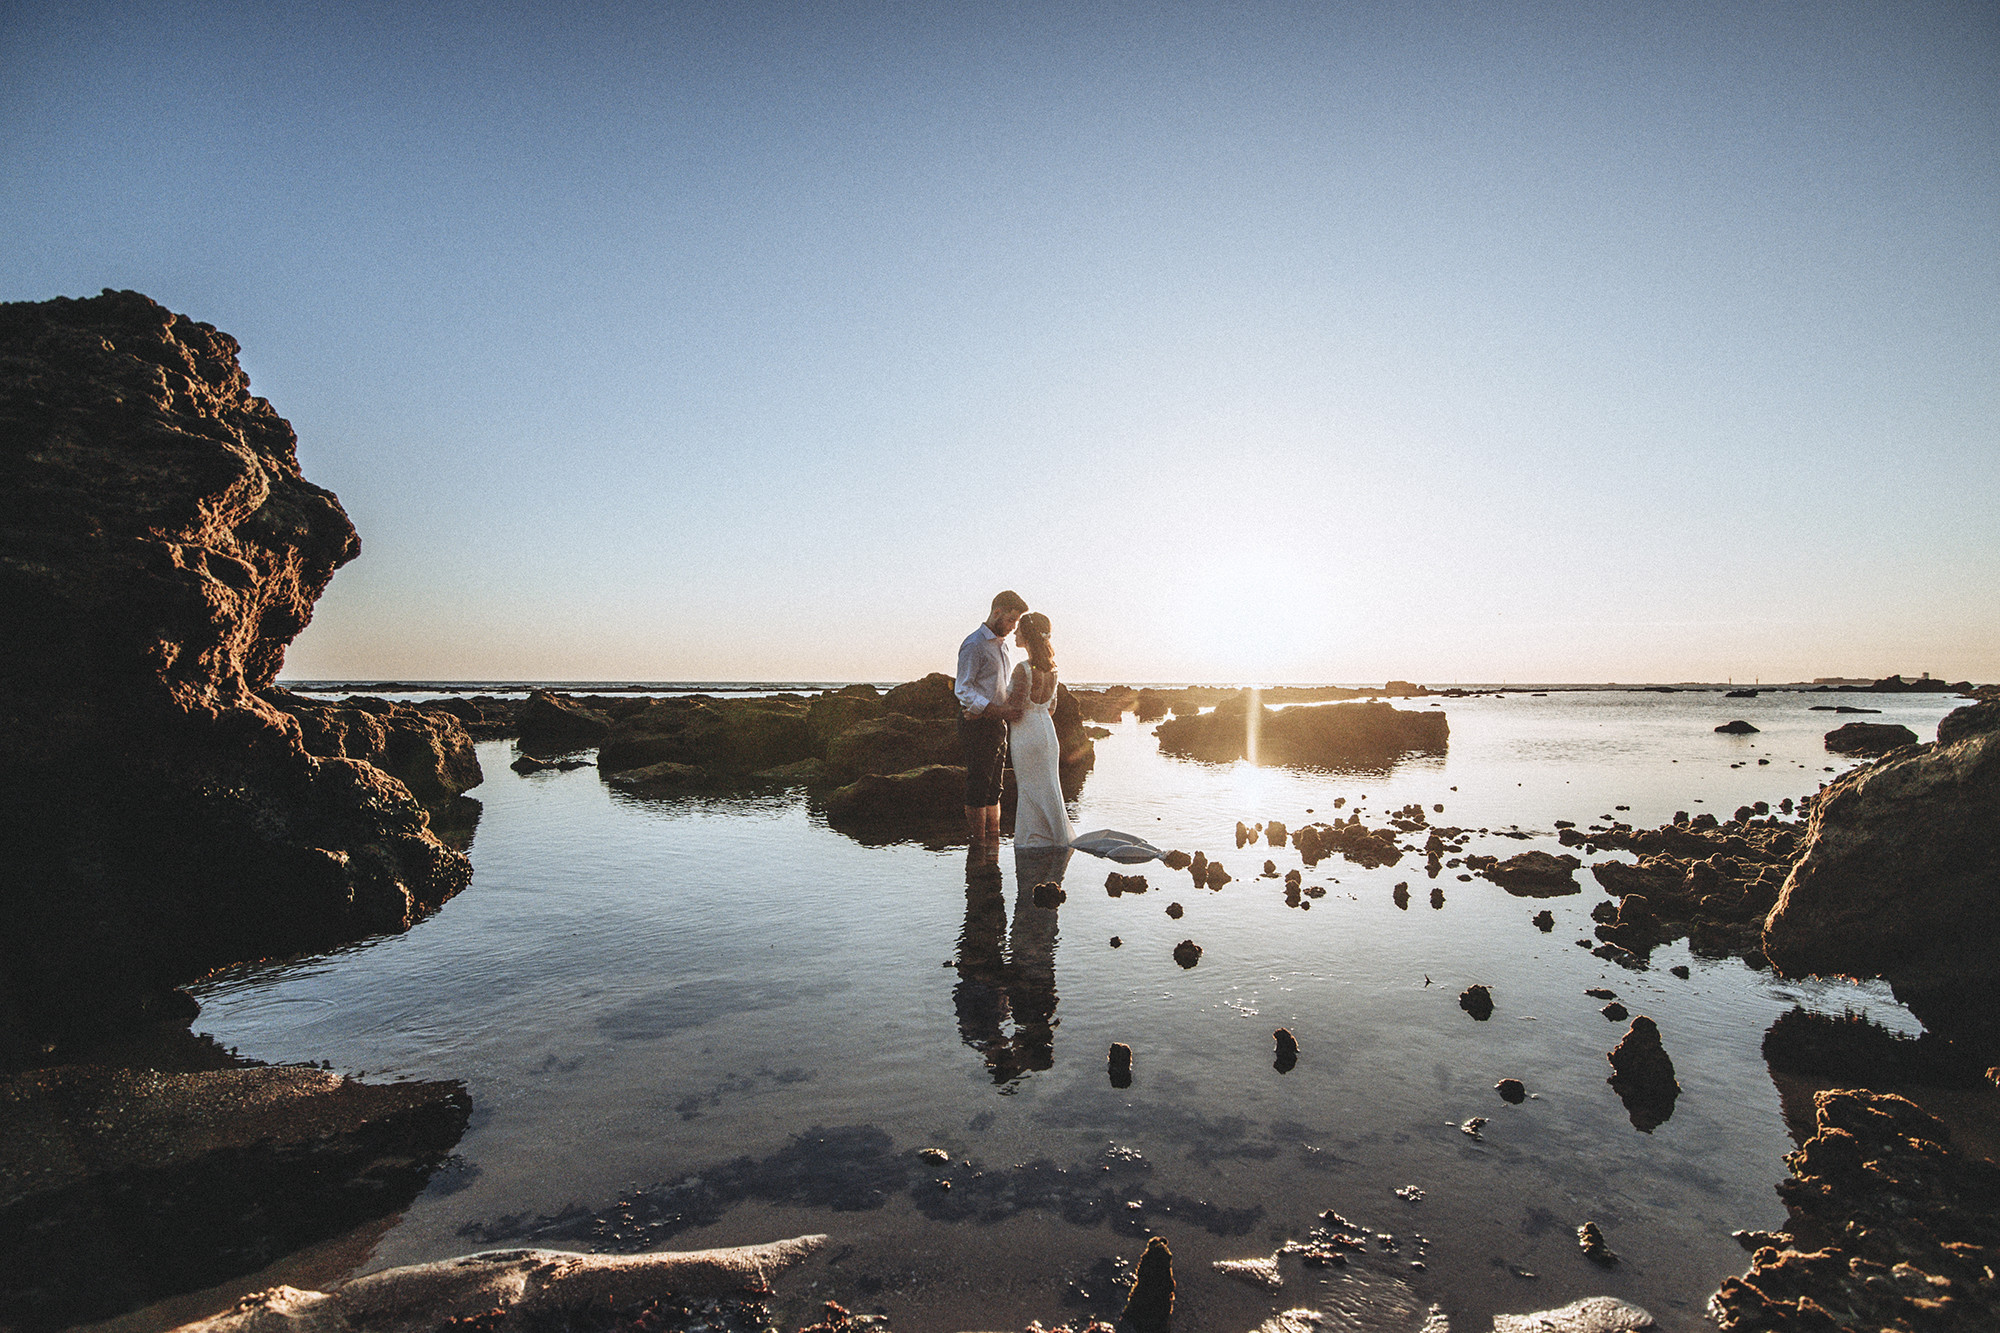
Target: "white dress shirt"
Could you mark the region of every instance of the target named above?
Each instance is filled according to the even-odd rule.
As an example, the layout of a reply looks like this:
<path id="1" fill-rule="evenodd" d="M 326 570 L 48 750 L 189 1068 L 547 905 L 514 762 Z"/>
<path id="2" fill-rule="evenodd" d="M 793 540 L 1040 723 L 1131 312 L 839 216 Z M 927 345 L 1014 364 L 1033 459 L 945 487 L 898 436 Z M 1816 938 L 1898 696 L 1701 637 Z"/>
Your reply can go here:
<path id="1" fill-rule="evenodd" d="M 982 714 L 997 701 L 1004 699 L 1011 668 L 1007 640 L 982 623 L 961 644 L 954 690 L 957 698 L 966 709 L 975 715 Z"/>

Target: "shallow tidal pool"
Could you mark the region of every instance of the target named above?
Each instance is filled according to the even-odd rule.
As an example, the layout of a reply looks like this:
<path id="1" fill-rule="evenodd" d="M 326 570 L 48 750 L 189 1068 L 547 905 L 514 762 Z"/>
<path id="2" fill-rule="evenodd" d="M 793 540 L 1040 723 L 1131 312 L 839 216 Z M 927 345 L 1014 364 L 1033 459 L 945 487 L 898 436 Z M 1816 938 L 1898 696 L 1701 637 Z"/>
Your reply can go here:
<path id="1" fill-rule="evenodd" d="M 1432 880 L 1420 854 L 1372 871 L 1333 857 L 1303 874 L 1323 895 L 1289 907 L 1278 873 L 1301 866 L 1290 848 L 1236 847 L 1236 823 L 1323 821 L 1359 810 L 1371 828 L 1411 801 L 1435 824 L 1469 829 L 1465 853 L 1557 852 L 1555 820 L 1659 825 L 1679 810 L 1715 812 L 1807 794 L 1850 762 L 1823 752 L 1829 695 L 1594 692 L 1447 699 L 1449 752 L 1363 773 L 1286 770 L 1174 760 L 1129 716 L 1104 739 L 1071 816 L 1222 861 L 1235 880 L 1215 893 L 1158 864 L 1120 868 L 1079 854 L 1064 867 L 1002 851 L 996 867 L 915 843 L 866 846 L 830 828 L 800 794 L 648 801 L 612 792 L 592 769 L 515 775 L 509 742 L 484 743 L 472 887 L 414 930 L 326 955 L 230 970 L 199 986 L 200 1030 L 260 1061 L 317 1061 L 372 1078 L 464 1079 L 476 1109 L 456 1155 L 411 1208 L 340 1260 L 352 1274 L 484 1248 L 690 1249 L 825 1231 L 831 1243 L 781 1284 L 795 1327 L 824 1299 L 887 1314 L 902 1332 L 1022 1326 L 1117 1313 L 1122 1269 L 1158 1233 L 1176 1254 L 1178 1330 L 1239 1333 L 1284 1308 L 1320 1309 L 1332 1328 L 1414 1330 L 1434 1304 L 1461 1330 L 1601 1292 L 1642 1304 L 1668 1329 L 1697 1329 L 1717 1281 L 1748 1266 L 1730 1232 L 1784 1224 L 1775 1186 L 1792 1143 L 1759 1043 L 1780 1013 L 1859 1011 L 1901 1033 L 1916 1026 L 1881 985 L 1789 980 L 1668 945 L 1635 972 L 1583 949 L 1603 894 L 1585 870 L 1579 895 L 1529 900 L 1449 868 Z M 1605 1054 L 1623 1034 L 1591 987 L 1656 1020 L 1683 1090 L 1668 1121 L 1642 1133 L 1608 1084 Z M 1331 1209 L 1370 1241 L 1341 1268 L 1283 1257 L 1275 1292 L 1211 1271 L 1211 1261 L 1262 1257 L 1310 1232 Z M 1847 696 L 1930 739 L 1954 696 Z M 1597 1223 L 1622 1262 L 1600 1269 L 1579 1253 L 1574 1228 Z M 1103 883 L 1110 869 L 1146 874 L 1149 893 L 1109 897 Z M 1457 1002 L 1473 982 L 1491 987 L 1494 1013 L 1477 1022 Z M 1059 875 L 1068 899 L 1052 911 L 1032 905 L 1027 891 Z M 1111 1042 L 1134 1049 L 1130 1086 L 1106 1077 Z M 1297 1065 L 1277 1068 L 1272 1032 L 1296 1033 Z M 1493 1087 L 1520 1078 L 1530 1097 L 1509 1105 Z M 1741 738 L 1711 730 L 1740 716 L 1761 729 Z M 1182 939 L 1203 948 L 1192 969 L 1173 959 Z"/>

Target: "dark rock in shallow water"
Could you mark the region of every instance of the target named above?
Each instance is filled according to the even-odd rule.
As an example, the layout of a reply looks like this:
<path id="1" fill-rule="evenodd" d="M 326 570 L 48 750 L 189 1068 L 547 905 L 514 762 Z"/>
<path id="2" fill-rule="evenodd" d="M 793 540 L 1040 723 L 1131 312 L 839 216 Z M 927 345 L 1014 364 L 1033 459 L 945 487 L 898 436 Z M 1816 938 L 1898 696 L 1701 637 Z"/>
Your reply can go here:
<path id="1" fill-rule="evenodd" d="M 1870 756 L 1882 755 L 1917 742 L 1918 736 L 1910 728 L 1897 724 L 1856 723 L 1845 724 L 1824 735 L 1824 748 L 1831 753 Z"/>
<path id="2" fill-rule="evenodd" d="M 1511 1104 L 1519 1104 L 1526 1100 L 1525 1086 L 1520 1079 L 1504 1078 L 1495 1084 L 1495 1090 L 1503 1100 Z"/>
<path id="3" fill-rule="evenodd" d="M 1951 741 L 1904 750 L 1842 775 L 1813 801 L 1804 846 L 1763 929 L 1763 948 L 1773 965 L 1785 974 L 1834 973 L 1888 977 L 1904 1000 L 1939 1015 L 1953 1034 L 1974 1036 L 1987 1050 L 2000 1050 L 2000 1019 L 1983 998 L 2000 980 L 2000 893 L 1995 890 L 2000 863 L 2000 710 L 1982 706 L 1957 710 L 1939 725 Z"/>
<path id="4" fill-rule="evenodd" d="M 720 782 L 816 757 L 818 749 L 808 722 L 809 705 L 798 701 L 772 698 L 723 699 L 689 696 L 655 700 L 642 712 L 616 721 L 600 742 L 598 761 L 600 772 L 609 775 L 663 763 L 683 764 L 701 769 Z"/>
<path id="5" fill-rule="evenodd" d="M 1491 1017 L 1495 1008 L 1489 987 L 1482 984 L 1474 984 L 1463 991 L 1458 1000 L 1459 1006 L 1476 1020 L 1485 1021 Z"/>
<path id="6" fill-rule="evenodd" d="M 1552 932 L 1556 921 L 1551 911 L 1544 910 L 1537 913 L 1531 921 L 1543 934 Z"/>
<path id="7" fill-rule="evenodd" d="M 0 1063 L 27 1058 L 45 1042 L 83 1041 L 130 1018 L 171 985 L 228 962 L 330 945 L 377 930 L 400 930 L 467 884 L 470 863 L 431 833 L 426 808 L 403 783 L 365 759 L 316 752 L 314 737 L 359 745 L 362 731 L 336 719 L 308 734 L 303 704 L 280 707 L 264 697 L 333 571 L 357 555 L 360 543 L 335 497 L 300 476 L 291 427 L 248 388 L 233 339 L 130 292 L 0 307 L 0 623 L 21 628 L 0 657 L 0 801 L 9 813 L 7 928 L 0 936 L 8 1026 L 0 1035 Z M 474 772 L 468 737 L 453 718 L 408 709 L 388 715 L 380 741 L 432 749 L 440 791 Z"/>
<path id="8" fill-rule="evenodd" d="M 1643 1015 L 1634 1018 L 1628 1031 L 1607 1057 L 1615 1072 L 1607 1080 L 1617 1092 L 1634 1126 L 1647 1133 L 1671 1118 L 1680 1090 L 1671 1058 L 1665 1053 L 1655 1021 Z"/>
<path id="9" fill-rule="evenodd" d="M 1587 1221 L 1578 1227 L 1576 1233 L 1578 1244 L 1584 1255 L 1593 1262 L 1606 1267 L 1615 1266 L 1619 1261 L 1619 1256 L 1609 1248 L 1596 1224 Z"/>
<path id="10" fill-rule="evenodd" d="M 1203 953 L 1202 947 L 1189 940 L 1183 940 L 1173 948 L 1173 960 L 1184 969 L 1191 969 L 1198 963 Z"/>
<path id="11" fill-rule="evenodd" d="M 956 720 L 962 712 L 956 697 L 952 677 L 939 673 L 931 673 L 920 679 L 898 685 L 882 696 L 881 703 L 886 711 L 918 718 Z"/>
<path id="12" fill-rule="evenodd" d="M 866 775 L 828 795 L 826 805 L 828 820 L 838 826 L 869 824 L 947 825 L 963 822 L 965 770 L 955 765 L 935 765 L 890 775 Z"/>
<path id="13" fill-rule="evenodd" d="M 417 1082 L 368 1085 L 310 1068 L 272 1067 L 165 1073 L 85 1065 L 33 1071 L 0 1080 L 0 1274 L 0 1324 L 28 1331 L 108 1317 L 172 1294 L 207 1287 L 263 1267 L 278 1257 L 407 1207 L 464 1132 L 471 1104 L 459 1083 Z"/>
<path id="14" fill-rule="evenodd" d="M 1289 1029 L 1279 1028 L 1274 1031 L 1273 1036 L 1275 1047 L 1274 1067 L 1281 1073 L 1288 1072 L 1297 1065 L 1299 1057 L 1299 1048 L 1295 1036 Z"/>
<path id="15" fill-rule="evenodd" d="M 598 744 L 612 728 L 612 720 L 606 712 L 564 695 L 538 690 L 532 692 L 517 714 L 517 728 L 521 747 L 551 753 Z"/>
<path id="16" fill-rule="evenodd" d="M 1465 857 L 1465 865 L 1517 896 L 1538 897 L 1561 896 L 1582 892 L 1573 874 L 1582 864 L 1580 859 L 1571 855 L 1555 855 L 1534 849 L 1502 861 L 1490 856 L 1472 855 Z"/>
<path id="17" fill-rule="evenodd" d="M 1745 1276 L 1725 1279 L 1710 1301 L 1710 1314 L 1724 1333 L 1844 1328 L 1949 1330 L 1967 1333 L 2000 1327 L 2000 1290 L 1990 1275 L 2000 1233 L 2000 1169 L 1981 1157 L 1955 1149 L 1943 1125 L 1902 1097 L 1832 1089 L 1814 1098 L 1815 1134 L 1785 1160 L 1793 1173 L 1777 1190 L 1794 1214 L 1793 1234 L 1828 1238 L 1823 1246 L 1792 1238 L 1764 1237 Z"/>
<path id="18" fill-rule="evenodd" d="M 1133 1055 L 1131 1047 L 1127 1043 L 1115 1042 L 1109 1045 L 1107 1064 L 1108 1076 L 1112 1086 L 1120 1088 L 1130 1087 L 1132 1079 L 1132 1063 Z"/>
<path id="19" fill-rule="evenodd" d="M 1049 882 L 1035 885 L 1032 891 L 1031 900 L 1035 907 L 1046 910 L 1054 910 L 1066 901 L 1067 894 L 1060 883 Z"/>
<path id="20" fill-rule="evenodd" d="M 888 714 L 860 722 L 826 741 L 825 757 L 828 769 L 845 781 L 863 774 L 892 774 L 932 764 L 955 764 L 963 758 L 955 722 Z"/>
<path id="21" fill-rule="evenodd" d="M 1155 1236 L 1149 1238 L 1139 1263 L 1121 1318 L 1135 1333 L 1169 1333 L 1175 1298 L 1175 1280 L 1173 1275 L 1171 1250 L 1163 1237 Z"/>
<path id="22" fill-rule="evenodd" d="M 1363 760 L 1388 760 L 1407 753 L 1443 753 L 1448 746 L 1448 723 L 1443 712 L 1404 711 L 1379 702 L 1326 705 L 1299 705 L 1275 711 L 1259 704 L 1253 714 L 1247 693 L 1230 694 L 1210 713 L 1177 717 L 1156 729 L 1163 752 L 1217 762 L 1229 762 L 1247 757 L 1252 724 L 1257 732 L 1257 760 L 1264 764 L 1332 766 Z"/>
<path id="23" fill-rule="evenodd" d="M 843 691 L 821 695 L 808 705 L 806 725 L 823 753 L 835 738 L 858 724 L 883 716 L 886 708 L 875 695 L 871 686 L 868 696 L 859 696 Z"/>
<path id="24" fill-rule="evenodd" d="M 1760 730 L 1746 721 L 1738 719 L 1716 727 L 1712 730 L 1718 733 L 1736 735 L 1755 734 Z"/>

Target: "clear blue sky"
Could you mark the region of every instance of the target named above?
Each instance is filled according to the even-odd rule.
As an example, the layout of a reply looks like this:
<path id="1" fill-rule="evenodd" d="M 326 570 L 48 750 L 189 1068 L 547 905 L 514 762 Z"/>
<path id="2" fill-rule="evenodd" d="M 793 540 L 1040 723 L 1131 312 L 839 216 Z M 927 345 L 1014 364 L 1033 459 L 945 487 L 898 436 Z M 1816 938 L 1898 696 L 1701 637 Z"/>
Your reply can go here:
<path id="1" fill-rule="evenodd" d="M 0 5 L 0 300 L 132 288 L 238 336 L 254 383 L 297 427 L 306 475 L 338 492 L 364 539 L 291 654 L 292 675 L 379 678 L 898 678 L 948 666 L 957 641 L 1006 585 L 1052 615 L 1064 673 L 1076 679 L 1764 679 L 1903 671 L 2000 679 L 2000 7 L 1990 3 L 1534 5 L 1164 4 L 155 4 Z"/>

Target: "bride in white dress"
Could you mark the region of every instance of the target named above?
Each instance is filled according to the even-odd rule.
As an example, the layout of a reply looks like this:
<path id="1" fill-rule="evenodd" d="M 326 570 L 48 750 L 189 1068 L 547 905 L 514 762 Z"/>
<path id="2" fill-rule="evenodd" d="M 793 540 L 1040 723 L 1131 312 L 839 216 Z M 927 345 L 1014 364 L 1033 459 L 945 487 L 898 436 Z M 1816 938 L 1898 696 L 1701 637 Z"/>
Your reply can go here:
<path id="1" fill-rule="evenodd" d="M 1138 837 L 1108 829 L 1076 834 L 1066 808 L 1060 782 L 1061 745 L 1052 719 L 1060 687 L 1049 638 L 1051 626 L 1047 615 L 1031 611 L 1018 621 L 1016 639 L 1028 659 L 1015 667 L 1008 689 L 1008 703 L 1022 710 L 1021 719 L 1010 724 L 1009 743 L 1017 787 L 1014 844 L 1017 849 L 1072 848 L 1115 861 L 1134 863 L 1158 858 L 1162 851 Z"/>
<path id="2" fill-rule="evenodd" d="M 1028 659 L 1015 667 L 1009 686 L 1008 704 L 1023 711 L 1020 720 L 1010 723 L 1009 746 L 1017 784 L 1018 803 L 1015 818 L 1014 844 L 1017 848 L 1068 847 L 1075 839 L 1064 801 L 1059 776 L 1060 746 L 1052 716 L 1059 684 L 1049 639 L 1050 623 L 1046 615 L 1030 611 L 1017 624 L 1016 640 Z"/>

